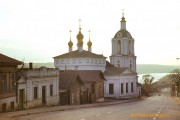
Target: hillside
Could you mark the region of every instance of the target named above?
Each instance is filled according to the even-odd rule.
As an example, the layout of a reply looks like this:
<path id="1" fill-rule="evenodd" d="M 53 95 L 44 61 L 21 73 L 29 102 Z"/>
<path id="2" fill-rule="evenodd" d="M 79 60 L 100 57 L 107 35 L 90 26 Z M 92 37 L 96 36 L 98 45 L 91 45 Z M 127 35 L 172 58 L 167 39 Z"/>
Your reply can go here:
<path id="1" fill-rule="evenodd" d="M 154 73 L 169 73 L 173 71 L 175 69 L 176 69 L 180 68 L 180 66 L 174 65 L 163 65 L 149 64 L 137 64 L 137 70 L 138 74 Z"/>
<path id="2" fill-rule="evenodd" d="M 167 65 L 163 65 L 149 64 L 137 64 L 137 73 L 140 74 L 155 73 L 168 73 L 174 70 L 175 69 L 180 68 L 180 66 Z M 38 67 L 45 66 L 50 68 L 54 68 L 54 64 L 51 62 L 47 62 L 49 63 L 33 63 L 33 67 L 36 68 L 40 68 Z M 26 69 L 29 65 L 28 63 L 25 63 L 25 64 Z"/>

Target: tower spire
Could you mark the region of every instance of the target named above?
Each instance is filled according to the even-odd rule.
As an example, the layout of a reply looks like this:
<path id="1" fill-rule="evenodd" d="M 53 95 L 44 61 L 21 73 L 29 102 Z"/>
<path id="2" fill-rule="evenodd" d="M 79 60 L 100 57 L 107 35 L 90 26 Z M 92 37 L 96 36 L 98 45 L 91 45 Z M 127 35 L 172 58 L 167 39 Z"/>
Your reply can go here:
<path id="1" fill-rule="evenodd" d="M 79 31 L 81 31 L 81 19 L 79 19 Z"/>
<path id="2" fill-rule="evenodd" d="M 76 37 L 78 41 L 77 45 L 79 52 L 82 52 L 83 50 L 83 39 L 84 37 L 82 33 L 81 32 L 81 19 L 79 19 L 79 32 Z"/>
<path id="3" fill-rule="evenodd" d="M 126 29 L 126 21 L 124 15 L 124 9 L 122 9 L 122 13 L 121 24 L 121 29 L 127 30 Z"/>
<path id="4" fill-rule="evenodd" d="M 71 40 L 71 32 L 73 31 L 69 30 L 70 36 L 70 41 L 68 43 L 69 48 L 69 52 L 73 51 L 72 50 L 73 42 Z"/>
<path id="5" fill-rule="evenodd" d="M 91 49 L 92 43 L 90 39 L 90 33 L 91 31 L 89 29 L 88 33 L 89 31 L 89 41 L 87 43 L 89 53 L 90 52 L 93 51 Z"/>
<path id="6" fill-rule="evenodd" d="M 122 17 L 124 17 L 124 9 L 122 9 Z"/>
<path id="7" fill-rule="evenodd" d="M 70 41 L 71 39 L 71 31 L 72 33 L 71 29 L 69 30 L 70 36 Z"/>

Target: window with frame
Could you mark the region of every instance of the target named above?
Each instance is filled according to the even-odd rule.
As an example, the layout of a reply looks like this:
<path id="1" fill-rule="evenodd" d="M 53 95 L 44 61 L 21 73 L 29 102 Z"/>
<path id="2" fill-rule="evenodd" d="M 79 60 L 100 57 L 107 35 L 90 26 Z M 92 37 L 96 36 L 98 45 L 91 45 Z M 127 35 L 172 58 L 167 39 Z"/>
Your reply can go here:
<path id="1" fill-rule="evenodd" d="M 121 83 L 121 93 L 125 92 L 123 91 L 124 87 L 123 89 L 123 83 Z"/>
<path id="2" fill-rule="evenodd" d="M 34 99 L 37 99 L 38 97 L 38 87 L 34 87 Z"/>
<path id="3" fill-rule="evenodd" d="M 10 92 L 13 92 L 15 89 L 15 74 L 11 74 L 10 77 Z"/>
<path id="4" fill-rule="evenodd" d="M 2 84 L 1 89 L 2 87 L 2 93 L 6 93 L 7 89 L 7 74 L 2 74 Z"/>
<path id="5" fill-rule="evenodd" d="M 131 84 L 131 92 L 133 92 L 133 81 Z"/>
<path id="6" fill-rule="evenodd" d="M 128 93 L 128 83 L 126 83 L 126 93 Z"/>
<path id="7" fill-rule="evenodd" d="M 114 84 L 109 84 L 109 94 L 114 94 Z"/>
<path id="8" fill-rule="evenodd" d="M 50 96 L 53 96 L 53 85 L 50 85 Z"/>

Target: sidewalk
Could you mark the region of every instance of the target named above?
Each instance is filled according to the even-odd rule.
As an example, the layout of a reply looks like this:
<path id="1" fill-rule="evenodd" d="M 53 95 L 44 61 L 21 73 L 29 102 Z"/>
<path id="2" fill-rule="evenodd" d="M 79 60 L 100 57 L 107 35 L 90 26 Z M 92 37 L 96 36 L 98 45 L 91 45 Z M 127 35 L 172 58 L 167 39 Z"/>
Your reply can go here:
<path id="1" fill-rule="evenodd" d="M 38 114 L 49 112 L 61 111 L 75 109 L 83 108 L 96 107 L 105 106 L 118 104 L 130 102 L 141 100 L 144 98 L 140 98 L 140 99 L 123 100 L 108 100 L 108 102 L 100 103 L 88 104 L 78 105 L 74 105 L 58 106 L 50 106 L 37 108 L 24 110 L 12 112 L 2 113 L 0 113 L 0 120 L 10 120 L 17 117 L 29 115 Z"/>

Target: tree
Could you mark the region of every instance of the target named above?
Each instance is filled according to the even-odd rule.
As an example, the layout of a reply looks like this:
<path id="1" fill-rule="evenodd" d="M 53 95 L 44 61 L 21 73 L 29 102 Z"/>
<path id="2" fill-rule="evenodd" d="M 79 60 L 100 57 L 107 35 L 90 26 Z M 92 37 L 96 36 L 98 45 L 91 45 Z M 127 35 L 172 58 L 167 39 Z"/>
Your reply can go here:
<path id="1" fill-rule="evenodd" d="M 176 70 L 172 71 L 170 75 L 169 76 L 170 80 L 171 79 L 173 85 L 172 88 L 173 91 L 177 91 L 177 97 L 180 93 L 180 69 L 174 69 Z"/>
<path id="2" fill-rule="evenodd" d="M 145 94 L 145 95 L 150 96 L 150 95 L 152 92 L 152 83 L 154 79 L 154 77 L 152 75 L 148 74 L 144 75 L 143 74 L 142 78 L 144 82 L 143 85 L 142 84 Z"/>

